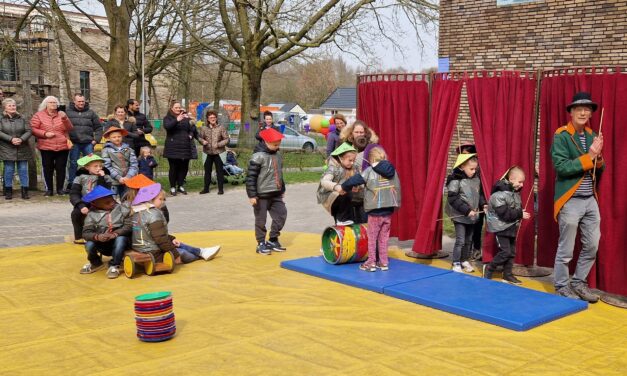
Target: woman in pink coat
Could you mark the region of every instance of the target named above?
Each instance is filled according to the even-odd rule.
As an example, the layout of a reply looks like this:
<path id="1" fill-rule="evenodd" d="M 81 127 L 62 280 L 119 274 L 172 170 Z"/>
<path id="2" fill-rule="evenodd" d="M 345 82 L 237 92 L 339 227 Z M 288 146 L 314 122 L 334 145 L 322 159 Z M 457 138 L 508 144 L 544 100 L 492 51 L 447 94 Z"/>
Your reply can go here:
<path id="1" fill-rule="evenodd" d="M 57 194 L 62 195 L 67 194 L 63 186 L 64 182 L 69 151 L 71 147 L 69 140 L 68 133 L 73 127 L 65 112 L 58 110 L 59 100 L 53 96 L 48 96 L 42 102 L 39 107 L 39 111 L 35 113 L 31 120 L 31 127 L 33 135 L 37 138 L 37 147 L 40 151 L 41 155 L 43 172 L 45 184 L 45 196 L 53 196 L 53 177 L 56 171 L 56 182 Z"/>

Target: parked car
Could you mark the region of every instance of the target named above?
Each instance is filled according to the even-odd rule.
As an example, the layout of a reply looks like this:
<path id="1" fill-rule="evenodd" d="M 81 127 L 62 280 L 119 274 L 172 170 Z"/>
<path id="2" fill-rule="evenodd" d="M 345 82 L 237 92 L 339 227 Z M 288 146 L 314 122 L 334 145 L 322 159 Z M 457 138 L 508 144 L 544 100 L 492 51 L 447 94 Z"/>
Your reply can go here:
<path id="1" fill-rule="evenodd" d="M 292 128 L 285 126 L 284 135 L 285 137 L 282 141 L 281 146 L 281 150 L 303 150 L 306 152 L 313 152 L 316 148 L 316 140 L 311 137 L 302 134 Z M 239 133 L 239 129 L 237 128 L 228 132 L 230 138 L 228 146 L 231 147 L 237 147 Z"/>

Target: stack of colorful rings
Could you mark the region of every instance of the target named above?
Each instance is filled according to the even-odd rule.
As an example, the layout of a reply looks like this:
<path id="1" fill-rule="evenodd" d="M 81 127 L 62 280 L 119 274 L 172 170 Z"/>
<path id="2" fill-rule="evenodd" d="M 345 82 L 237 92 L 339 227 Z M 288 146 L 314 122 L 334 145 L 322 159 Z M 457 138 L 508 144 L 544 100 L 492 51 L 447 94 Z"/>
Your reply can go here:
<path id="1" fill-rule="evenodd" d="M 141 341 L 150 342 L 159 342 L 168 340 L 174 336 L 176 332 L 175 317 L 173 311 L 172 299 L 171 292 L 157 292 L 140 295 L 135 298 L 135 317 L 137 328 L 137 336 Z"/>

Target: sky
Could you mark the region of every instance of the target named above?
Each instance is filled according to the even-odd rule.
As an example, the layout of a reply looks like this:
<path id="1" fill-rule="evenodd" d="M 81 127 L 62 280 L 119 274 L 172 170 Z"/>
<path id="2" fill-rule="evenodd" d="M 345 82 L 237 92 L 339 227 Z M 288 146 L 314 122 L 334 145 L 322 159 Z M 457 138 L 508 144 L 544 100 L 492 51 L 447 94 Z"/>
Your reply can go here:
<path id="1" fill-rule="evenodd" d="M 342 54 L 343 58 L 354 68 L 359 72 L 378 70 L 376 69 L 387 70 L 401 67 L 408 72 L 418 72 L 433 67 L 437 67 L 437 44 L 436 31 L 427 32 L 422 30 L 420 36 L 422 43 L 420 43 L 412 25 L 406 17 L 399 17 L 393 21 L 389 21 L 389 28 L 393 28 L 397 31 L 396 35 L 392 35 L 396 43 L 394 43 L 383 38 L 379 41 L 373 43 L 372 50 L 375 55 L 370 58 L 365 64 L 358 59 L 348 54 Z M 94 0 L 83 0 L 82 4 L 88 3 L 90 5 L 84 8 L 98 15 L 104 15 L 104 11 L 101 4 Z M 390 17 L 390 13 L 383 10 L 384 16 Z"/>

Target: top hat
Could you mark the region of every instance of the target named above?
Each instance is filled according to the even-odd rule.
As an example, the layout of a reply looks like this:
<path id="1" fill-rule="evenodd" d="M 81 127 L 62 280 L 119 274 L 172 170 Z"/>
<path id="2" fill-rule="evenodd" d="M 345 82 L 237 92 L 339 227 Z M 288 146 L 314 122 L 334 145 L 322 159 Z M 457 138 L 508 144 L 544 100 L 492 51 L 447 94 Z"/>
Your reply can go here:
<path id="1" fill-rule="evenodd" d="M 577 106 L 586 106 L 591 107 L 592 111 L 596 111 L 598 104 L 592 101 L 590 93 L 584 92 L 579 92 L 574 95 L 571 103 L 566 106 L 566 112 L 570 112 L 571 108 Z"/>

